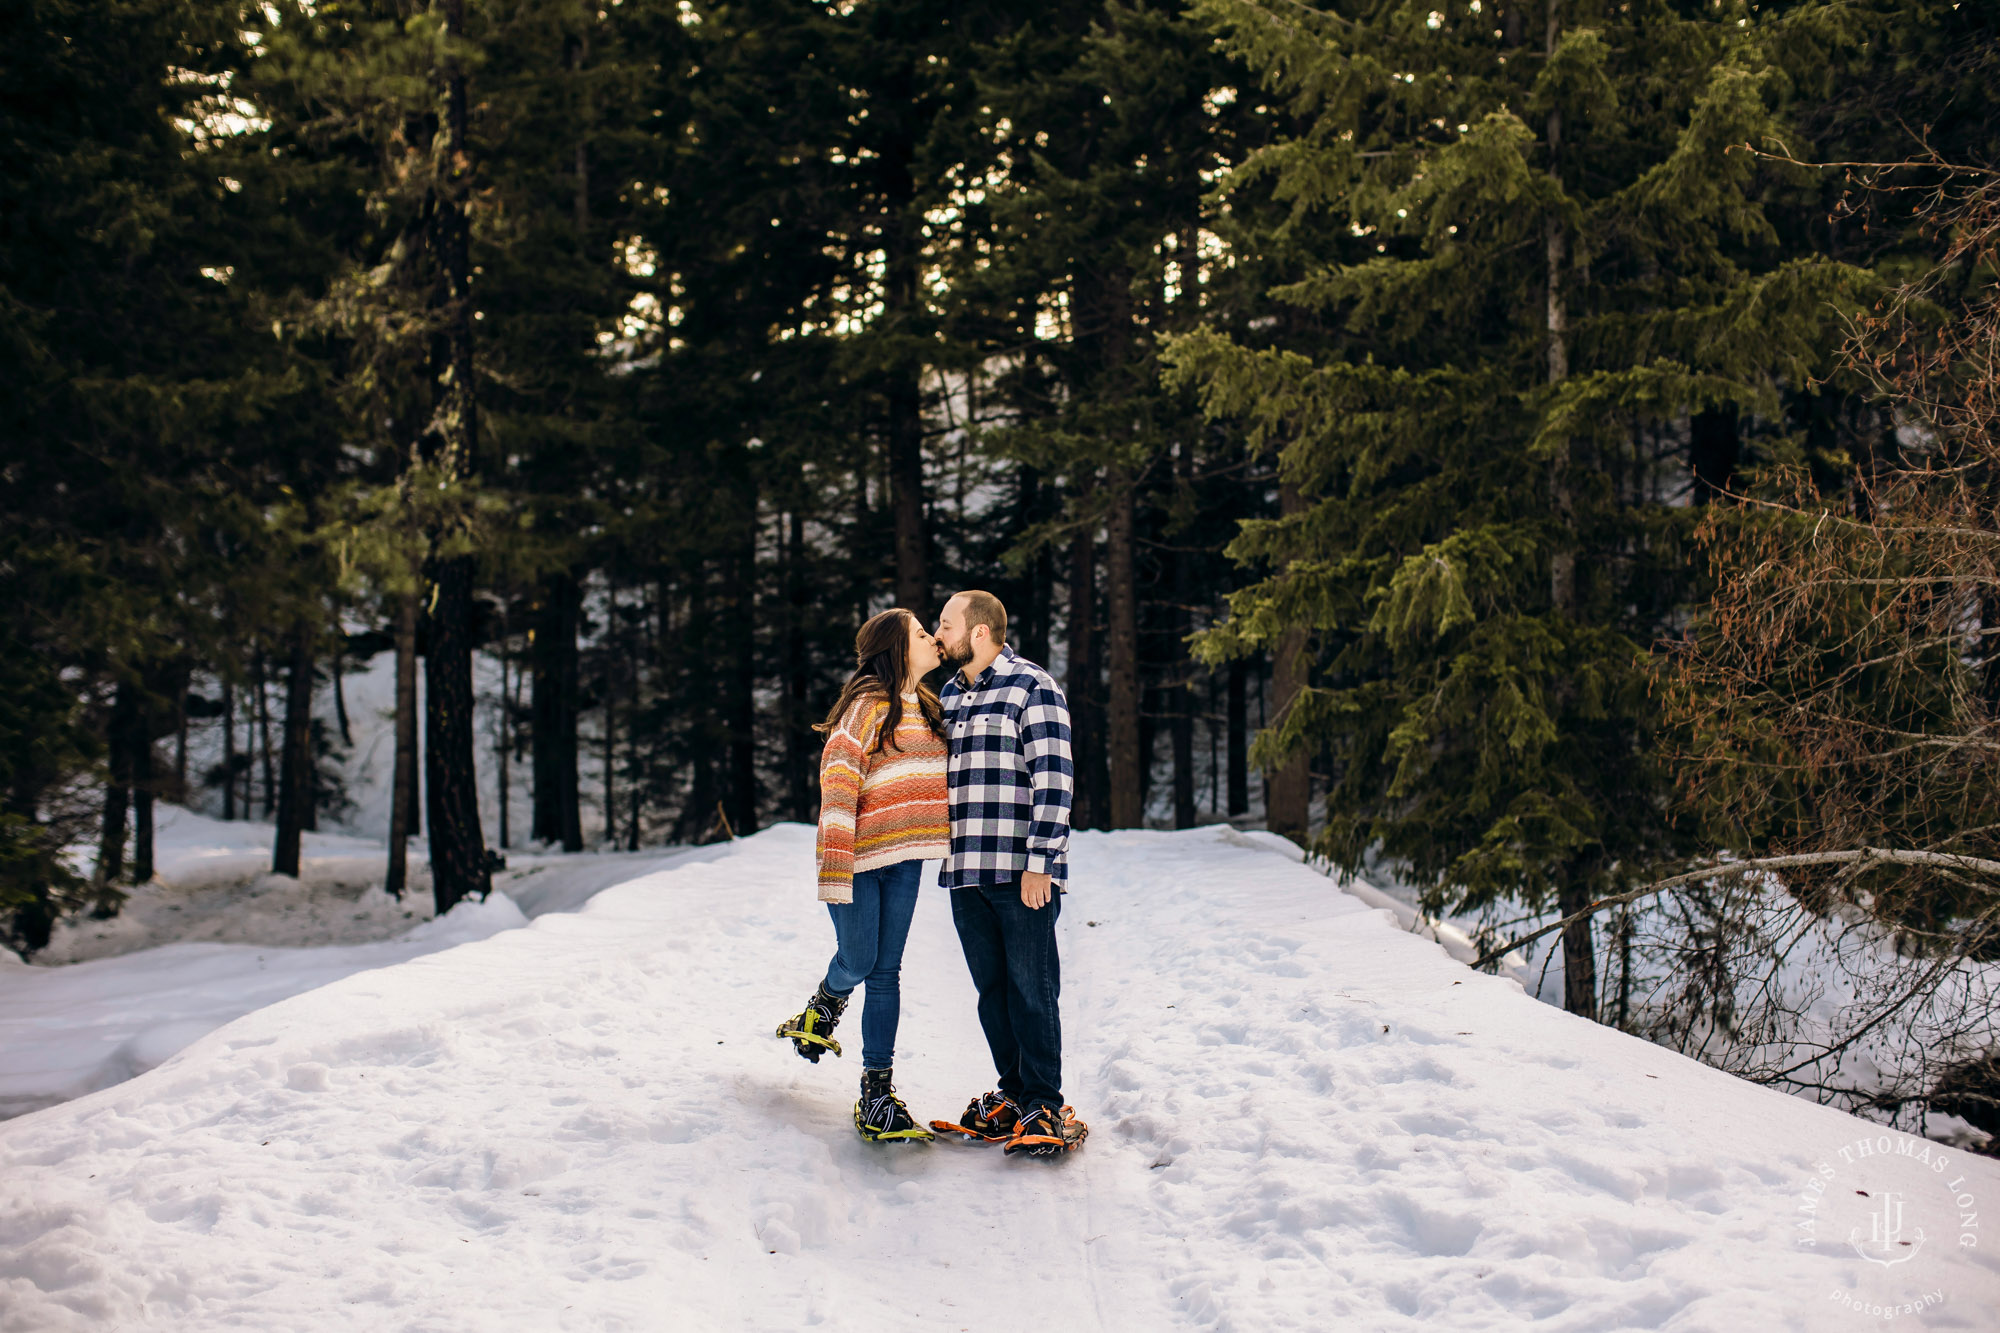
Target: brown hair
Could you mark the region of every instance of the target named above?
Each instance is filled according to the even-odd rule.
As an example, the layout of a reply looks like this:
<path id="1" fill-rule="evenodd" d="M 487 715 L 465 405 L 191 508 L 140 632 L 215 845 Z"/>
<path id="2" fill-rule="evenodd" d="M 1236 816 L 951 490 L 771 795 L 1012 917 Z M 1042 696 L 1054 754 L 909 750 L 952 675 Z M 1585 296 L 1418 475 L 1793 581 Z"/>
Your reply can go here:
<path id="1" fill-rule="evenodd" d="M 975 589 L 961 591 L 958 596 L 964 599 L 966 631 L 969 640 L 971 629 L 983 624 L 989 628 L 992 641 L 997 644 L 1005 644 L 1008 619 L 1006 609 L 1000 600 L 990 592 Z"/>
<path id="2" fill-rule="evenodd" d="M 903 718 L 902 685 L 908 674 L 909 627 L 917 618 L 904 608 L 891 608 L 868 619 L 857 632 L 855 648 L 856 665 L 825 720 L 812 728 L 821 734 L 833 731 L 856 700 L 864 698 L 885 698 L 889 710 L 869 752 L 879 751 L 885 744 L 896 749 L 895 734 Z M 920 712 L 933 734 L 942 739 L 944 735 L 941 703 L 934 691 L 920 681 L 916 685 Z"/>

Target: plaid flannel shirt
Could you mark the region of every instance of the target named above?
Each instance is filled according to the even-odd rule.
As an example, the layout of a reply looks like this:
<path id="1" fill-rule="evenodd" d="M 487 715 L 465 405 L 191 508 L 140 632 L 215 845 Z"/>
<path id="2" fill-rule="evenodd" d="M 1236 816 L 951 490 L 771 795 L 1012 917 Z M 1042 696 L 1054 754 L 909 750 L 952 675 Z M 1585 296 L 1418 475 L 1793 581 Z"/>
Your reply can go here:
<path id="1" fill-rule="evenodd" d="M 1011 882 L 1026 872 L 1049 873 L 1058 886 L 1065 881 L 1074 777 L 1069 709 L 1060 687 L 1044 669 L 1004 646 L 999 657 L 969 685 L 956 671 L 941 691 L 950 755 L 947 778 L 951 832 L 950 852 L 940 872 L 939 884 L 948 887 Z"/>

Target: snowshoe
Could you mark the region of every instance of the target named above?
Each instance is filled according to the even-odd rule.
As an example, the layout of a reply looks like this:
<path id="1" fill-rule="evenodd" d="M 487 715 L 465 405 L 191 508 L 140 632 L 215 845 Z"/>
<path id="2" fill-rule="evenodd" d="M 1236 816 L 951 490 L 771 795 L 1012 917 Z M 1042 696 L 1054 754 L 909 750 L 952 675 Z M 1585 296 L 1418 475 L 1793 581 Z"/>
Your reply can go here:
<path id="1" fill-rule="evenodd" d="M 1004 1142 L 1009 1138 L 1019 1117 L 1018 1109 L 1008 1097 L 996 1090 L 970 1100 L 960 1121 L 934 1120 L 930 1122 L 933 1131 L 977 1142 Z"/>
<path id="2" fill-rule="evenodd" d="M 894 1095 L 890 1070 L 862 1070 L 861 1094 L 853 1112 L 856 1129 L 864 1139 L 873 1142 L 896 1141 L 930 1141 L 935 1137 L 931 1132 L 916 1125 L 903 1101 Z"/>
<path id="3" fill-rule="evenodd" d="M 778 1038 L 791 1040 L 798 1055 L 816 1065 L 827 1049 L 837 1056 L 842 1054 L 840 1044 L 830 1036 L 845 1008 L 848 997 L 831 995 L 822 982 L 801 1012 L 779 1025 L 775 1034 Z"/>
<path id="4" fill-rule="evenodd" d="M 1088 1125 L 1076 1118 L 1072 1107 L 1065 1105 L 1057 1112 L 1045 1106 L 1033 1107 L 1016 1124 L 1004 1150 L 1008 1155 L 1021 1154 L 1052 1157 L 1073 1151 L 1081 1145 L 1088 1133 Z"/>

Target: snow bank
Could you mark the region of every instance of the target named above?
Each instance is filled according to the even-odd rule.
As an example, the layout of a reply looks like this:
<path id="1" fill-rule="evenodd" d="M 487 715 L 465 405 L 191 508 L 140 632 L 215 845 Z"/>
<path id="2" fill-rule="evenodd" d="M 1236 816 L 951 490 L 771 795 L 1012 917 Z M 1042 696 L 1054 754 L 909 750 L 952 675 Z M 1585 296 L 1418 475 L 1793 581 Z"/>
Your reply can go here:
<path id="1" fill-rule="evenodd" d="M 1928 1301 L 1927 1328 L 1990 1328 L 2000 1270 L 1945 1190 L 2000 1201 L 2000 1167 L 1754 1086 L 1533 1001 L 1511 980 L 1475 975 L 1296 861 L 1218 831 L 1082 835 L 1062 916 L 1067 1093 L 1094 1131 L 1082 1153 L 1052 1165 L 959 1145 L 870 1147 L 851 1132 L 854 1058 L 806 1066 L 768 1034 L 812 987 L 832 939 L 813 897 L 810 829 L 784 826 L 485 940 L 353 976 L 238 1019 L 132 1082 L 0 1126 L 0 1328 L 64 1329 L 170 1322 L 187 1327 L 1067 1329 L 1844 1328 L 1880 1322 L 1867 1307 Z M 992 1081 L 943 892 L 925 889 L 907 956 L 898 1083 L 919 1116 L 952 1115 Z M 1895 1266 L 1872 1262 L 1846 1243 L 1893 1201 L 1905 1210 Z"/>
<path id="2" fill-rule="evenodd" d="M 7 965 L 13 955 L 0 950 L 0 1118 L 20 1115 L 118 1084 L 164 1062 L 188 1044 L 244 1014 L 364 970 L 388 966 L 525 925 L 527 919 L 511 900 L 497 893 L 484 902 L 468 902 L 389 941 L 347 947 L 279 948 L 240 944 L 188 942 L 62 967 Z"/>

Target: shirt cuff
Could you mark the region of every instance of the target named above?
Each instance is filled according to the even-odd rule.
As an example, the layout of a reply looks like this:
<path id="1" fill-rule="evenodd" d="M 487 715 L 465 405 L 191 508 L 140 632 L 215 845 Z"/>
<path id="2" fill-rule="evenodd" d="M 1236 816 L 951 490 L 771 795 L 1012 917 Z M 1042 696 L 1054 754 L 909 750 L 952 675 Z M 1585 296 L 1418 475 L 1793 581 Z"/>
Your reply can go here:
<path id="1" fill-rule="evenodd" d="M 1025 873 L 1037 873 L 1053 875 L 1057 857 L 1045 853 L 1031 852 L 1027 854 L 1025 869 Z"/>

